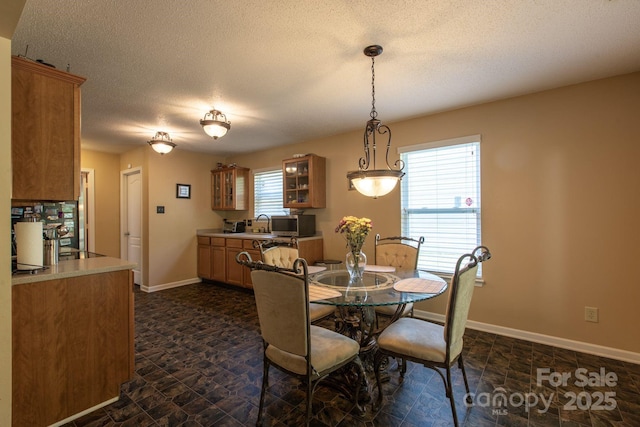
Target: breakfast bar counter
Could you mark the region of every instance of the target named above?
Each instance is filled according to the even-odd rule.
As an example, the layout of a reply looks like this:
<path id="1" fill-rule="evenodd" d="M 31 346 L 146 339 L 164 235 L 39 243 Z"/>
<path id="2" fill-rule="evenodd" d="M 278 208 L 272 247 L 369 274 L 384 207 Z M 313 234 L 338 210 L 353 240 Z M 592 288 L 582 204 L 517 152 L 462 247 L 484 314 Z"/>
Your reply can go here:
<path id="1" fill-rule="evenodd" d="M 91 258 L 61 261 L 34 274 L 16 273 L 12 279 L 12 426 L 43 426 L 68 422 L 86 412 L 119 400 L 121 385 L 134 377 L 134 320 L 133 263 L 112 257 Z"/>
<path id="2" fill-rule="evenodd" d="M 12 285 L 17 285 L 81 276 L 123 270 L 131 270 L 137 265 L 128 261 L 111 257 L 100 257 L 60 261 L 57 265 L 46 266 L 45 269 L 33 273 L 25 272 L 15 273 L 12 277 Z"/>

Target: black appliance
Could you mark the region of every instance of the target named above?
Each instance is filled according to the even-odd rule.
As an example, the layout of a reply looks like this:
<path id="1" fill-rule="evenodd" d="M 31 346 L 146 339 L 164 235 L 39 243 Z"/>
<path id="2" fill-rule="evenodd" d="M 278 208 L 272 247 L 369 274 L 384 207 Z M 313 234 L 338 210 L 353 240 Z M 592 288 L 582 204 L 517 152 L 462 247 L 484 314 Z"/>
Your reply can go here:
<path id="1" fill-rule="evenodd" d="M 227 220 L 225 219 L 223 223 L 223 232 L 226 233 L 241 233 L 245 232 L 245 225 L 244 221 L 235 221 Z"/>

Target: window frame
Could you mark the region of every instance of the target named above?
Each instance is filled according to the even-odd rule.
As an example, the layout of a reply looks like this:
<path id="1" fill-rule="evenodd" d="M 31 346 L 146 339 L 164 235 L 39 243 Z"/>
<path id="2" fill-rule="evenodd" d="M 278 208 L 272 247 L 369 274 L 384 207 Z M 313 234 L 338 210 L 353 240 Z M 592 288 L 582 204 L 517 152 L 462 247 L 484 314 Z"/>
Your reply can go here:
<path id="1" fill-rule="evenodd" d="M 409 185 L 406 180 L 401 183 L 401 200 L 400 204 L 401 230 L 402 235 L 419 238 L 421 236 L 412 236 L 409 224 L 410 219 L 409 215 L 418 213 L 438 215 L 449 214 L 461 214 L 468 218 L 475 216 L 475 233 L 462 233 L 469 239 L 475 234 L 475 246 L 468 248 L 457 247 L 461 255 L 482 243 L 482 208 L 481 199 L 482 187 L 481 164 L 481 150 L 482 138 L 480 134 L 435 141 L 401 147 L 397 150 L 402 160 L 410 167 L 411 160 L 407 158 L 413 153 L 467 144 L 474 144 L 474 155 L 478 155 L 474 160 L 461 166 L 470 167 L 475 170 L 475 179 L 471 179 L 469 183 L 476 188 L 471 190 L 474 196 L 473 206 L 467 207 L 463 206 L 447 208 L 439 207 L 432 209 L 421 208 L 416 210 L 409 205 Z M 419 260 L 418 268 L 428 270 L 446 279 L 450 279 L 455 268 L 455 261 L 450 269 L 443 270 L 431 268 L 436 263 L 429 266 Z M 481 285 L 485 282 L 482 277 L 482 266 L 479 265 L 476 283 Z M 429 236 L 419 233 L 425 237 L 425 243 L 423 247 L 429 244 Z M 442 255 L 449 266 L 450 256 Z M 425 218 L 423 226 L 428 222 Z M 451 169 L 459 167 L 454 165 Z"/>
<path id="2" fill-rule="evenodd" d="M 266 214 L 270 217 L 275 214 L 282 215 L 287 215 L 287 208 L 284 207 L 284 197 L 283 182 L 284 176 L 281 165 L 272 167 L 257 169 L 252 170 L 253 178 L 253 206 L 254 218 L 261 214 Z M 263 204 L 259 202 L 260 196 L 264 194 L 257 194 L 258 183 L 256 180 L 257 177 L 264 174 L 276 173 L 280 172 L 279 199 L 280 204 L 279 208 L 274 208 L 264 211 L 258 211 L 258 207 Z M 273 198 L 274 202 L 275 198 Z"/>

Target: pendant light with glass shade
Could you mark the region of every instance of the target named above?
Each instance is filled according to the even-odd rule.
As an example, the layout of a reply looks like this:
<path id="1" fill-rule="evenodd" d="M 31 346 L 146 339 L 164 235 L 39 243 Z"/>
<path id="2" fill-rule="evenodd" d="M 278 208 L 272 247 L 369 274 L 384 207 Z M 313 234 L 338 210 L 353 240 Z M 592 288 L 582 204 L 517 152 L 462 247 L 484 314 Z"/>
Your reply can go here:
<path id="1" fill-rule="evenodd" d="M 390 128 L 377 119 L 377 112 L 375 108 L 375 57 L 380 55 L 384 49 L 378 45 L 372 45 L 364 48 L 364 54 L 372 59 L 371 69 L 372 73 L 372 106 L 370 117 L 366 124 L 364 134 L 364 157 L 359 158 L 358 171 L 347 172 L 347 177 L 359 193 L 374 198 L 386 195 L 392 191 L 404 175 L 404 162 L 397 160 L 394 164 L 395 170 L 389 163 L 389 151 L 391 144 L 391 132 Z M 387 169 L 376 169 L 376 161 L 377 135 L 386 136 L 387 140 L 385 160 Z"/>
<path id="2" fill-rule="evenodd" d="M 215 140 L 225 135 L 230 128 L 230 123 L 227 119 L 225 115 L 218 110 L 212 108 L 200 121 L 200 123 L 206 133 Z"/>
<path id="3" fill-rule="evenodd" d="M 163 132 L 159 131 L 161 132 L 156 132 L 155 136 L 150 140 L 149 139 L 148 143 L 153 149 L 153 150 L 162 155 L 166 154 L 172 151 L 176 146 L 176 144 L 172 142 L 171 138 L 167 132 Z"/>

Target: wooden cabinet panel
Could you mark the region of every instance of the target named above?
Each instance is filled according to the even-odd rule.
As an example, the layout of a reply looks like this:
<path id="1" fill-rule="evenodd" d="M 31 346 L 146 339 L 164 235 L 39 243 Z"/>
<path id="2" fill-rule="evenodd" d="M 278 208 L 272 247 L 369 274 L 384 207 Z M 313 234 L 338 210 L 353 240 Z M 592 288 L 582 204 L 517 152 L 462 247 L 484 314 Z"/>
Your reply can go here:
<path id="1" fill-rule="evenodd" d="M 243 251 L 242 248 L 232 247 L 227 247 L 226 251 L 227 269 L 227 273 L 226 282 L 232 284 L 244 286 L 243 271 L 244 267 L 236 262 L 236 258 L 237 254 Z M 243 242 L 240 240 L 232 239 L 228 239 L 228 241 L 233 241 L 235 240 L 241 244 Z"/>
<path id="2" fill-rule="evenodd" d="M 236 167 L 228 168 L 224 168 L 216 169 L 211 171 L 212 210 L 244 210 L 248 209 L 248 189 L 249 169 L 240 167 Z"/>
<path id="3" fill-rule="evenodd" d="M 310 240 L 298 241 L 299 256 L 307 261 L 308 265 L 314 265 L 315 263 L 324 259 L 323 252 L 323 239 L 314 239 Z"/>
<path id="4" fill-rule="evenodd" d="M 226 282 L 226 249 L 222 247 L 211 246 L 211 279 L 222 282 Z"/>
<path id="5" fill-rule="evenodd" d="M 78 200 L 80 187 L 80 86 L 86 79 L 22 58 L 12 57 L 12 162 L 13 178 L 12 199 L 31 200 Z"/>
<path id="6" fill-rule="evenodd" d="M 243 272 L 243 281 L 244 287 L 253 289 L 251 277 L 251 269 L 245 266 L 242 266 Z M 243 249 L 251 256 L 252 260 L 256 261 L 261 259 L 261 254 L 259 250 L 250 249 Z"/>
<path id="7" fill-rule="evenodd" d="M 211 248 L 209 244 L 199 244 L 197 250 L 197 271 L 198 277 L 206 279 L 211 279 L 211 259 Z"/>
<path id="8" fill-rule="evenodd" d="M 133 341 L 133 288 L 132 275 L 129 270 L 119 271 L 12 286 L 12 371 L 13 377 L 12 426 L 49 425 L 119 396 L 120 385 L 133 378 Z"/>
<path id="9" fill-rule="evenodd" d="M 314 155 L 309 155 L 301 157 L 283 160 L 283 174 L 284 178 L 283 183 L 283 203 L 285 208 L 301 209 L 306 208 L 322 208 L 326 207 L 326 158 Z"/>

